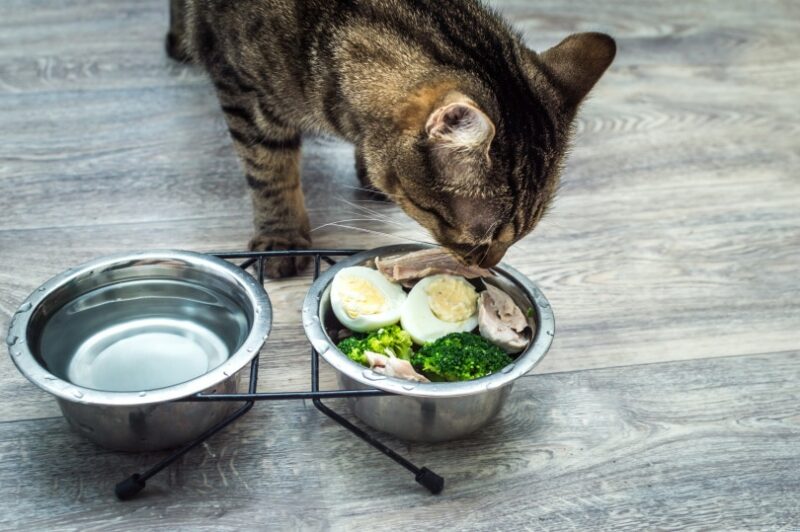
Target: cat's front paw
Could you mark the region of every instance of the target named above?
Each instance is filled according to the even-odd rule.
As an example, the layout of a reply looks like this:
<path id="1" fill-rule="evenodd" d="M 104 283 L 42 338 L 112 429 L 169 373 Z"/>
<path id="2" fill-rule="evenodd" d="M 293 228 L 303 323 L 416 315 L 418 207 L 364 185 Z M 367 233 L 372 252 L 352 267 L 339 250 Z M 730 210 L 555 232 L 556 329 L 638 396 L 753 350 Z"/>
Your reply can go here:
<path id="1" fill-rule="evenodd" d="M 310 240 L 302 236 L 296 235 L 290 237 L 266 234 L 258 234 L 252 238 L 249 244 L 250 251 L 271 251 L 301 249 L 309 249 L 311 244 Z M 269 278 L 275 279 L 289 277 L 299 274 L 302 270 L 306 268 L 310 261 L 310 257 L 276 257 L 265 260 L 265 275 Z"/>

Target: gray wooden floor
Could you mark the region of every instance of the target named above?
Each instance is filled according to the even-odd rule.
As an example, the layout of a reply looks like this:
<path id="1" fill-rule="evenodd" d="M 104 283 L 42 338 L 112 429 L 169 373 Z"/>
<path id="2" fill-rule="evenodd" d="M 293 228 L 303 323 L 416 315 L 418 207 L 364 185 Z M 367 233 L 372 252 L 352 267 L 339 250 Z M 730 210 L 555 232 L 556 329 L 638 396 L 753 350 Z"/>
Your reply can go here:
<path id="1" fill-rule="evenodd" d="M 559 330 L 548 358 L 515 388 L 510 405 L 493 425 L 468 441 L 434 446 L 386 441 L 447 478 L 446 492 L 436 498 L 424 493 L 405 472 L 303 403 L 259 405 L 249 416 L 152 482 L 139 500 L 120 504 L 112 496 L 113 483 L 159 459 L 162 454 L 132 455 L 103 451 L 70 432 L 52 400 L 22 379 L 6 356 L 0 357 L 0 528 L 129 530 L 133 528 L 236 529 L 247 528 L 380 529 L 800 528 L 800 179 L 800 2 L 676 1 L 505 0 L 494 2 L 538 49 L 550 46 L 570 31 L 603 30 L 618 38 L 619 57 L 582 111 L 575 145 L 552 217 L 508 255 L 508 261 L 540 284 L 554 306 Z M 164 247 L 203 250 L 241 249 L 249 239 L 251 213 L 246 190 L 209 83 L 196 71 L 167 61 L 161 45 L 166 23 L 166 0 L 0 0 L 0 331 L 24 297 L 48 277 L 83 260 L 111 252 Z M 356 193 L 351 148 L 334 140 L 308 140 L 303 179 L 314 227 L 354 217 L 366 206 L 393 221 L 348 224 L 386 232 L 382 236 L 329 225 L 315 232 L 319 246 L 370 247 L 422 236 L 411 221 L 391 205 L 368 203 Z M 307 387 L 307 353 L 298 313 L 309 277 L 268 284 L 276 313 L 275 331 L 263 353 L 262 390 Z"/>

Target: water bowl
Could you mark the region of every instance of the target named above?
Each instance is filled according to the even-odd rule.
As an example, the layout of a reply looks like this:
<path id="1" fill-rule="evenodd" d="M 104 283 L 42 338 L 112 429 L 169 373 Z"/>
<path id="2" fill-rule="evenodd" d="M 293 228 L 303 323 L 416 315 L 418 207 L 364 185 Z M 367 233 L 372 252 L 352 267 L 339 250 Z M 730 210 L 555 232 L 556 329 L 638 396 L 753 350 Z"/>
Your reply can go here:
<path id="1" fill-rule="evenodd" d="M 181 251 L 153 251 L 100 258 L 63 273 L 38 288 L 20 307 L 11 322 L 7 340 L 12 359 L 24 376 L 56 398 L 64 415 L 74 429 L 100 445 L 117 450 L 139 451 L 172 448 L 193 439 L 228 415 L 236 403 L 196 403 L 175 401 L 200 392 L 232 393 L 238 391 L 240 371 L 256 356 L 271 328 L 271 305 L 263 287 L 244 271 L 217 257 Z"/>

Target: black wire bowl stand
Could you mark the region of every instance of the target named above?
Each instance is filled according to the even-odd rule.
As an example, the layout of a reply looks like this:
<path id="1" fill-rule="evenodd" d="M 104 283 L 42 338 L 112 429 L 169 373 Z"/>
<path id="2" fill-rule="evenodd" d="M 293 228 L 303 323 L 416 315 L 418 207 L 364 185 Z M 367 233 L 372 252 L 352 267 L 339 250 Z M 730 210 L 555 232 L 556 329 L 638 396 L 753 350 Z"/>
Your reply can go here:
<path id="1" fill-rule="evenodd" d="M 444 486 L 444 479 L 426 467 L 419 467 L 384 444 L 372 435 L 358 427 L 323 403 L 323 399 L 392 395 L 391 393 L 376 389 L 342 390 L 319 390 L 319 353 L 312 347 L 310 356 L 311 391 L 281 392 L 257 392 L 260 353 L 250 363 L 250 375 L 247 393 L 223 394 L 207 394 L 199 393 L 179 400 L 193 402 L 209 402 L 220 401 L 243 402 L 242 406 L 226 418 L 191 441 L 174 450 L 166 457 L 142 473 L 136 473 L 116 485 L 115 494 L 121 500 L 131 499 L 146 487 L 146 482 L 189 452 L 248 413 L 257 401 L 311 400 L 318 410 L 412 473 L 416 481 L 434 494 L 440 493 Z M 308 250 L 289 250 L 254 252 L 226 252 L 209 254 L 230 261 L 243 260 L 238 266 L 244 270 L 254 267 L 257 279 L 263 287 L 264 281 L 264 264 L 267 259 L 278 257 L 312 257 L 314 264 L 314 281 L 319 276 L 323 262 L 330 266 L 336 263 L 334 259 L 353 255 L 363 250 L 333 249 L 312 249 Z"/>

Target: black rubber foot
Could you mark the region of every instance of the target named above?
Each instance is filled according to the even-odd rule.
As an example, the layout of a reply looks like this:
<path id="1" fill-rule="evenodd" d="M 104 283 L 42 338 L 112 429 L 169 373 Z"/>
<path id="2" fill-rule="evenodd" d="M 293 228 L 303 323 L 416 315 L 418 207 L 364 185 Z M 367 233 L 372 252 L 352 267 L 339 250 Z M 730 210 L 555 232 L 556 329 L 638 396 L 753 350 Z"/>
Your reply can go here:
<path id="1" fill-rule="evenodd" d="M 128 500 L 136 496 L 139 492 L 145 488 L 146 482 L 142 480 L 139 474 L 135 474 L 115 486 L 115 495 L 121 500 Z"/>
<path id="2" fill-rule="evenodd" d="M 444 486 L 444 479 L 427 468 L 423 467 L 416 476 L 415 480 L 430 491 L 434 495 L 441 493 Z"/>

